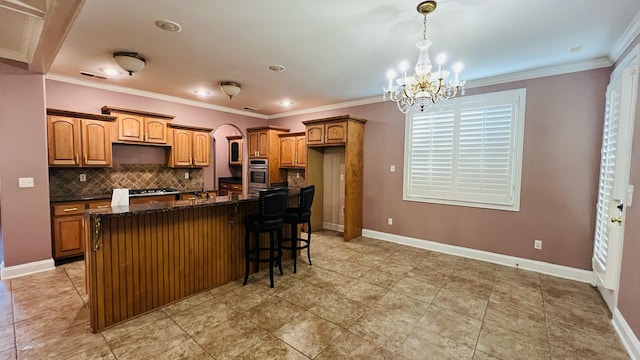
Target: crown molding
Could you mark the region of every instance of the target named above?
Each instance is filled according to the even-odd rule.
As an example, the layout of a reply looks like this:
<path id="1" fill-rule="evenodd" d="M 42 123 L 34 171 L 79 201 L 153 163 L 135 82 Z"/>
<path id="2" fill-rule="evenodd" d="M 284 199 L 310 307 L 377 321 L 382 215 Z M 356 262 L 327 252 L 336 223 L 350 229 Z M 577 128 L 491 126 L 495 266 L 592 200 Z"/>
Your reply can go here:
<path id="1" fill-rule="evenodd" d="M 160 100 L 192 106 L 214 110 L 228 113 L 268 120 L 268 115 L 234 109 L 212 104 L 157 93 L 153 92 L 129 88 L 117 85 L 103 84 L 87 81 L 56 74 L 47 74 L 45 77 L 46 79 L 84 86 L 133 95 Z"/>
<path id="2" fill-rule="evenodd" d="M 619 59 L 632 43 L 640 34 L 640 11 L 628 26 L 625 31 L 612 48 L 608 56 L 614 61 L 612 62 L 617 62 Z"/>
<path id="3" fill-rule="evenodd" d="M 596 59 L 542 68 L 528 70 L 502 75 L 475 80 L 467 81 L 466 88 L 474 88 L 525 80 L 570 73 L 608 67 L 612 66 L 614 64 L 608 57 Z"/>
<path id="4" fill-rule="evenodd" d="M 267 117 L 269 120 L 274 119 L 285 117 L 314 113 L 323 111 L 327 111 L 351 107 L 371 104 L 375 103 L 384 102 L 381 95 L 379 96 L 365 98 L 344 102 L 316 107 L 308 108 L 270 115 Z"/>

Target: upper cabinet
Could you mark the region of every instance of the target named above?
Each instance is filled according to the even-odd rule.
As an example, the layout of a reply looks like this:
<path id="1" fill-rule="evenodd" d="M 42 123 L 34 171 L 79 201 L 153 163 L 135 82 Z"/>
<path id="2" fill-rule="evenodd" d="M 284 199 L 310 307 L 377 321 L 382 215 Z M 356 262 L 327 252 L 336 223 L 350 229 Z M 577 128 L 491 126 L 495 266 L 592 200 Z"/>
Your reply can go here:
<path id="1" fill-rule="evenodd" d="M 238 166 L 242 165 L 242 136 L 238 135 L 239 136 L 227 136 L 228 141 L 229 145 L 229 165 L 234 166 Z"/>
<path id="2" fill-rule="evenodd" d="M 140 111 L 113 107 L 106 106 L 102 107 L 102 113 L 117 116 L 117 141 L 129 143 L 141 143 L 162 145 L 166 145 L 169 141 L 169 137 L 167 125 L 168 121 L 172 120 L 175 116 Z"/>
<path id="3" fill-rule="evenodd" d="M 321 121 L 317 120 L 305 121 L 307 138 L 306 141 L 307 145 L 312 146 L 321 146 L 328 145 L 345 144 L 347 140 L 347 121 L 342 119 L 341 117 L 337 117 L 332 120 Z"/>
<path id="4" fill-rule="evenodd" d="M 306 164 L 307 150 L 305 132 L 300 132 L 296 133 L 279 134 L 280 142 L 280 168 L 304 168 Z"/>
<path id="5" fill-rule="evenodd" d="M 271 161 L 279 162 L 279 141 L 278 134 L 288 132 L 289 129 L 273 126 L 264 126 L 266 127 L 250 128 L 247 129 L 247 135 L 249 143 L 249 151 L 248 158 L 267 158 Z"/>
<path id="6" fill-rule="evenodd" d="M 112 156 L 111 145 L 114 134 L 114 126 L 115 117 L 101 115 L 80 113 L 54 109 L 47 109 L 47 123 L 48 161 L 50 166 L 83 167 L 110 167 L 112 163 Z"/>
<path id="7" fill-rule="evenodd" d="M 188 127 L 171 124 L 169 126 L 169 133 L 171 149 L 169 154 L 168 167 L 206 167 L 210 165 L 210 135 L 211 129 Z"/>

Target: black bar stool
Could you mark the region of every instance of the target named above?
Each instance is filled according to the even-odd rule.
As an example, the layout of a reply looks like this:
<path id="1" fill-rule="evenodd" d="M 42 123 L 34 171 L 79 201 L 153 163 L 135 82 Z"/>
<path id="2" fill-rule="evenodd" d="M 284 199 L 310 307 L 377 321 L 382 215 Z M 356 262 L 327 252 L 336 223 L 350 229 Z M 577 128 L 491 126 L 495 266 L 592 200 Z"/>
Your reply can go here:
<path id="1" fill-rule="evenodd" d="M 245 259 L 246 261 L 244 283 L 242 284 L 246 286 L 249 276 L 250 262 L 256 263 L 256 273 L 259 269 L 260 262 L 269 262 L 270 287 L 274 288 L 273 271 L 274 264 L 278 264 L 281 276 L 283 273 L 281 263 L 282 250 L 278 246 L 282 239 L 282 233 L 283 219 L 286 209 L 288 193 L 288 189 L 279 189 L 275 190 L 259 191 L 259 213 L 248 214 L 245 218 Z M 260 242 L 260 233 L 269 232 L 269 247 L 261 247 Z M 250 247 L 250 233 L 254 233 L 255 247 Z M 264 259 L 260 257 L 261 252 L 268 252 L 268 256 Z M 273 238 L 276 233 L 277 239 Z"/>
<path id="2" fill-rule="evenodd" d="M 300 190 L 299 201 L 298 207 L 294 208 L 287 208 L 284 218 L 284 223 L 291 225 L 291 238 L 283 239 L 280 248 L 292 251 L 292 255 L 294 267 L 294 274 L 297 270 L 297 251 L 306 248 L 309 265 L 312 265 L 310 254 L 311 226 L 311 208 L 315 192 L 315 186 L 311 185 Z M 297 238 L 297 229 L 299 224 L 307 224 L 308 239 Z"/>

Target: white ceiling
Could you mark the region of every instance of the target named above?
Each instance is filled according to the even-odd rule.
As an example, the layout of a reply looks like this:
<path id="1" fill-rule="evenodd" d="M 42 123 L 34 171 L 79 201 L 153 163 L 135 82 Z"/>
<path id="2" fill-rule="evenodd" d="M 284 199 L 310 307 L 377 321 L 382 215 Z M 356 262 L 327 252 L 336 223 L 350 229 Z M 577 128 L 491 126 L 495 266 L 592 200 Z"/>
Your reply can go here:
<path id="1" fill-rule="evenodd" d="M 381 95 L 386 70 L 406 59 L 414 65 L 417 58 L 415 43 L 421 39 L 422 17 L 416 11 L 417 0 L 326 0 L 314 2 L 295 0 L 256 1 L 252 0 L 217 1 L 205 0 L 86 0 L 50 68 L 50 74 L 153 92 L 240 110 L 253 106 L 259 114 L 270 115 Z M 467 80 L 479 80 L 539 68 L 610 58 L 619 40 L 638 33 L 640 0 L 537 0 L 440 0 L 436 12 L 428 16 L 428 36 L 434 43 L 431 52 L 432 61 L 440 51 L 448 52 L 451 62 L 461 60 L 466 64 L 462 77 Z M 79 74 L 83 71 L 103 75 L 100 68 L 117 66 L 110 55 L 116 51 L 135 51 L 147 58 L 147 67 L 132 76 L 124 75 L 103 79 L 89 78 Z M 240 95 L 231 100 L 219 91 L 218 83 L 225 80 L 238 82 L 243 86 Z M 153 24 L 157 19 L 169 19 L 181 23 L 183 30 L 177 33 L 162 31 Z M 285 65 L 286 71 L 278 74 L 267 69 L 272 64 Z M 203 98 L 193 93 L 198 87 L 210 90 L 211 96 Z M 285 108 L 279 104 L 284 98 L 293 101 L 293 107 Z M 574 47 L 581 47 L 581 51 L 571 52 Z"/>

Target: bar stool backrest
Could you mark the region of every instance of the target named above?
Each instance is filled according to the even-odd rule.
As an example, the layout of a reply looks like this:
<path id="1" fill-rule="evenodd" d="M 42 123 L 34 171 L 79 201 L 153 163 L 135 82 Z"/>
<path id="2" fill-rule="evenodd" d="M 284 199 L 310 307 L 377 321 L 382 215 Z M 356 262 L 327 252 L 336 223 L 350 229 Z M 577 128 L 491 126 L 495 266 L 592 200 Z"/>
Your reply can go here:
<path id="1" fill-rule="evenodd" d="M 286 210 L 288 191 L 287 189 L 277 189 L 273 190 L 260 191 L 259 195 L 259 202 L 260 212 L 262 216 L 263 222 L 278 220 L 282 221 Z"/>
<path id="2" fill-rule="evenodd" d="M 315 188 L 314 184 L 309 186 L 305 187 L 300 190 L 299 205 L 299 213 L 309 213 L 313 202 L 315 192 Z"/>

